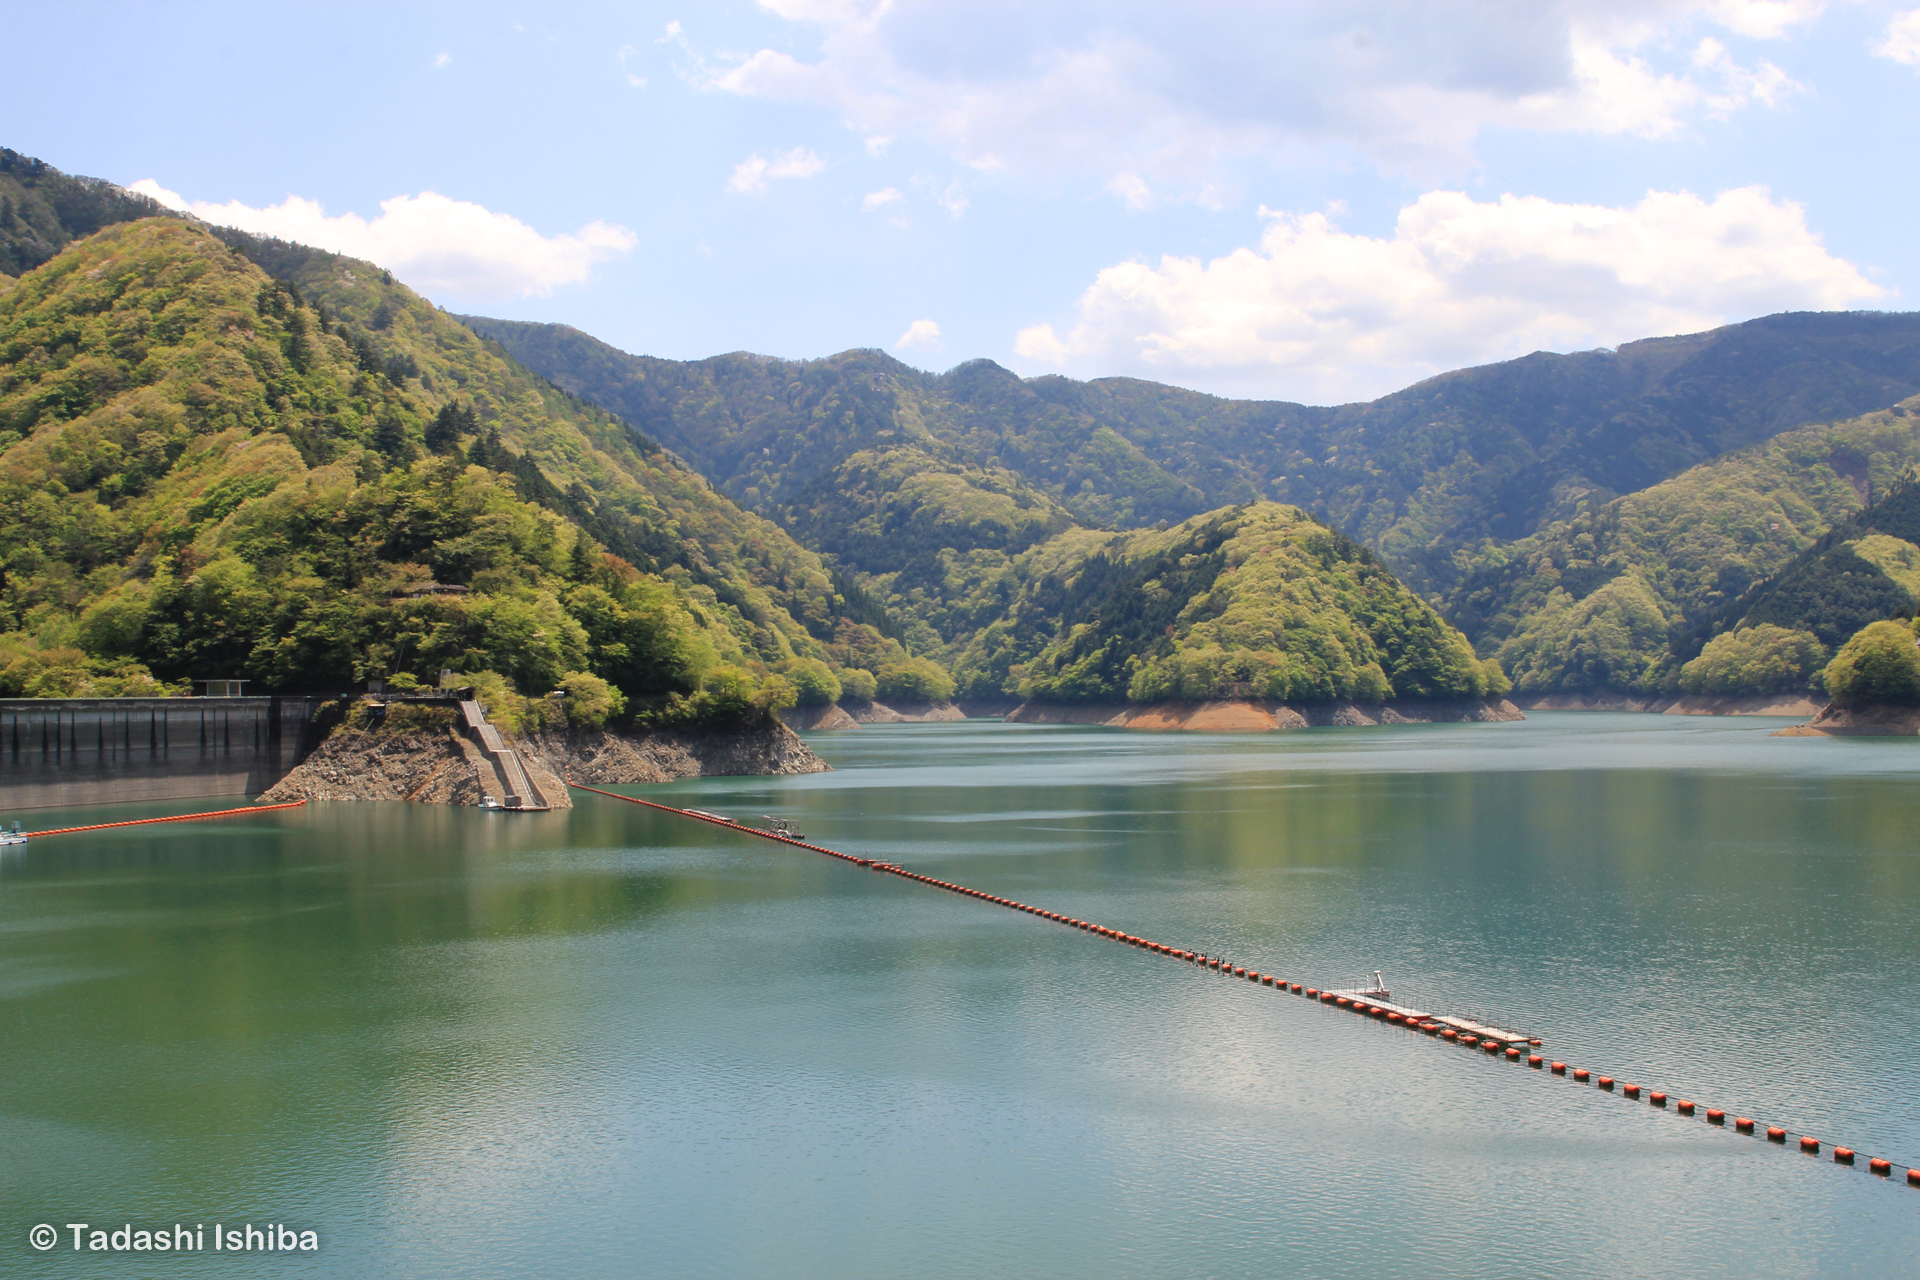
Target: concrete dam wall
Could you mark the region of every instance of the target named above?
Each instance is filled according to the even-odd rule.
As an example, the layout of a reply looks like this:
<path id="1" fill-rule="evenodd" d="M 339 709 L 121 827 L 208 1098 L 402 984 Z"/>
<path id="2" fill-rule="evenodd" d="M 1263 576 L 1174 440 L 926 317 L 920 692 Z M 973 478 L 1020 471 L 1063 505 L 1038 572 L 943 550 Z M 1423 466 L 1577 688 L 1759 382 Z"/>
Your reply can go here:
<path id="1" fill-rule="evenodd" d="M 144 699 L 0 699 L 0 812 L 22 809 L 260 794 L 287 774 L 315 746 L 314 713 L 328 698 L 215 697 Z"/>

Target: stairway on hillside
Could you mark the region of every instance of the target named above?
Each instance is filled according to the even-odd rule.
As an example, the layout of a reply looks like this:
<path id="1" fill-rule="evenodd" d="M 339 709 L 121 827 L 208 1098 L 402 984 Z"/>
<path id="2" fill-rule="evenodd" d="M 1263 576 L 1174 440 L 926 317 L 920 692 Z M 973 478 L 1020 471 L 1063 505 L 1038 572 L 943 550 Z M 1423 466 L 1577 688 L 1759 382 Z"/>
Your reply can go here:
<path id="1" fill-rule="evenodd" d="M 462 726 L 488 756 L 500 777 L 505 791 L 502 802 L 509 809 L 536 810 L 550 809 L 551 805 L 528 775 L 521 762 L 518 753 L 505 742 L 498 730 L 487 721 L 483 707 L 476 701 L 464 700 L 460 702 Z"/>

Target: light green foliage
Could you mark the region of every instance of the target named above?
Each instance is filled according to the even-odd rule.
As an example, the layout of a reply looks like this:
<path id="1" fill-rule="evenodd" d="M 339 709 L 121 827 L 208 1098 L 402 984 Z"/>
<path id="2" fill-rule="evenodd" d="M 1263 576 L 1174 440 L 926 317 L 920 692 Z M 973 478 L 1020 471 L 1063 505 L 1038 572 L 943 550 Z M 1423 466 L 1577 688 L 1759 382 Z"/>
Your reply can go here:
<path id="1" fill-rule="evenodd" d="M 1905 540 L 1882 533 L 1874 533 L 1842 544 L 1861 560 L 1880 569 L 1885 576 L 1907 592 L 1911 603 L 1920 602 L 1920 548 Z"/>
<path id="2" fill-rule="evenodd" d="M 144 665 L 135 662 L 102 660 L 72 646 L 41 647 L 30 634 L 0 634 L 0 697 L 114 698 L 183 696 L 191 690 L 185 683 L 167 684 L 155 679 Z"/>
<path id="3" fill-rule="evenodd" d="M 1668 688 L 1681 665 L 1669 646 L 1674 637 L 1733 606 L 1749 588 L 1786 568 L 1830 527 L 1860 511 L 1869 480 L 1876 498 L 1890 492 L 1902 472 L 1920 461 L 1920 401 L 1909 404 L 1840 423 L 1789 431 L 1764 444 L 1722 456 L 1643 491 L 1609 502 L 1508 546 L 1486 548 L 1468 564 L 1461 585 L 1444 604 L 1450 618 L 1477 637 L 1482 652 L 1496 653 L 1524 692 Z M 1579 658 L 1554 652 L 1578 634 L 1586 646 Z M 1902 564 L 1904 555 L 1874 544 Z"/>
<path id="4" fill-rule="evenodd" d="M 570 723 L 576 726 L 595 728 L 602 727 L 611 719 L 619 719 L 626 710 L 627 700 L 624 694 L 601 677 L 585 672 L 575 671 L 562 676 L 558 687 L 566 694 L 565 712 Z"/>
<path id="5" fill-rule="evenodd" d="M 1017 690 L 1041 700 L 1078 701 L 1271 697 L 1297 701 L 1481 697 L 1493 690 L 1496 671 L 1475 657 L 1467 641 L 1395 580 L 1370 552 L 1289 506 L 1260 503 L 1203 515 L 1163 532 L 1079 536 L 1064 547 L 1038 547 L 1017 562 L 1024 579 L 1009 614 L 983 631 L 957 666 L 964 692 L 976 697 Z"/>
<path id="6" fill-rule="evenodd" d="M 1812 633 L 1764 624 L 1721 634 L 1708 642 L 1699 656 L 1683 666 L 1679 686 L 1690 695 L 1742 695 L 1806 691 L 1828 660 L 1827 650 Z"/>
<path id="7" fill-rule="evenodd" d="M 1502 644 L 1497 656 L 1521 693 L 1572 692 L 1606 688 L 1645 691 L 1658 688 L 1668 635 L 1668 620 L 1657 597 L 1636 574 L 1619 577 L 1579 601 L 1560 588 L 1551 593 L 1528 631 Z"/>
<path id="8" fill-rule="evenodd" d="M 1914 632 L 1908 624 L 1888 620 L 1869 624 L 1846 642 L 1825 669 L 1824 684 L 1836 707 L 1855 708 L 1878 704 L 1905 705 L 1920 703 L 1920 652 L 1916 652 Z"/>
<path id="9" fill-rule="evenodd" d="M 843 700 L 861 704 L 872 702 L 877 694 L 877 680 L 871 672 L 858 667 L 846 667 L 838 673 L 843 692 L 842 696 Z"/>
<path id="10" fill-rule="evenodd" d="M 815 659 L 798 659 L 787 667 L 784 673 L 794 688 L 796 704 L 802 706 L 823 706 L 838 702 L 842 696 L 843 688 L 842 682 L 825 662 Z"/>
<path id="11" fill-rule="evenodd" d="M 886 664 L 876 674 L 876 696 L 883 701 L 945 702 L 953 697 L 955 683 L 942 666 L 925 657 L 913 657 Z"/>
<path id="12" fill-rule="evenodd" d="M 311 293 L 276 281 L 204 229 L 167 218 L 124 224 L 73 245 L 0 297 L 0 631 L 30 636 L 35 647 L 82 649 L 96 688 L 108 673 L 140 663 L 164 680 L 243 675 L 260 688 L 334 688 L 395 671 L 492 671 L 533 695 L 555 687 L 570 671 L 604 679 L 642 712 L 705 706 L 769 708 L 787 696 L 773 668 L 801 658 L 834 662 L 829 640 L 892 644 L 842 617 L 825 565 L 763 519 L 744 513 L 619 424 L 543 384 L 366 263 L 247 240 L 248 252 L 306 271 Z M 740 673 L 703 702 L 709 674 L 725 665 Z M 36 689 L 78 687 L 41 678 Z"/>

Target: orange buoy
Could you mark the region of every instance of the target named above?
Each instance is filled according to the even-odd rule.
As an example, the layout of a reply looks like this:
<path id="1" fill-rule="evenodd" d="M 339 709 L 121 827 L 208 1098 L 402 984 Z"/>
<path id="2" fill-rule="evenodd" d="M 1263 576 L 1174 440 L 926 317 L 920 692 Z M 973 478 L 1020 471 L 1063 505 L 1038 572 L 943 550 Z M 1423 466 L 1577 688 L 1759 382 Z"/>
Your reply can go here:
<path id="1" fill-rule="evenodd" d="M 1521 1051 L 1516 1047 L 1509 1046 L 1504 1053 L 1509 1061 L 1518 1061 L 1521 1056 Z"/>
<path id="2" fill-rule="evenodd" d="M 1834 1162 L 1850 1165 L 1854 1163 L 1856 1154 L 1852 1149 L 1844 1147 L 1835 1147 L 1833 1153 Z"/>
<path id="3" fill-rule="evenodd" d="M 1753 1133 L 1755 1128 L 1755 1123 L 1752 1119 L 1745 1117 L 1736 1117 L 1735 1122 L 1736 1131 L 1744 1133 Z"/>
<path id="4" fill-rule="evenodd" d="M 1709 1123 L 1718 1124 L 1724 1124 L 1726 1116 L 1723 1110 L 1716 1108 L 1710 1108 L 1707 1113 L 1707 1119 Z"/>
<path id="5" fill-rule="evenodd" d="M 1470 1034 L 1460 1037 L 1460 1043 L 1468 1047 L 1475 1047 L 1478 1043 L 1478 1037 Z"/>
<path id="6" fill-rule="evenodd" d="M 1641 1091 L 1638 1085 L 1629 1083 L 1623 1086 L 1623 1092 L 1626 1097 L 1636 1099 L 1639 1097 Z"/>
<path id="7" fill-rule="evenodd" d="M 1244 968 L 1236 967 L 1231 970 L 1234 976 L 1245 978 L 1247 972 Z"/>
<path id="8" fill-rule="evenodd" d="M 1428 1034 L 1434 1036 L 1439 1035 L 1442 1029 L 1440 1024 L 1429 1021 L 1422 1024 L 1421 1029 Z"/>
<path id="9" fill-rule="evenodd" d="M 1786 1136 L 1784 1128 L 1776 1126 L 1771 1126 L 1766 1131 L 1766 1135 L 1769 1141 L 1784 1143 Z"/>
<path id="10" fill-rule="evenodd" d="M 1821 1144 L 1818 1140 L 1809 1136 L 1802 1136 L 1799 1141 L 1800 1150 L 1809 1154 L 1818 1154 Z"/>
<path id="11" fill-rule="evenodd" d="M 1880 1176 L 1889 1176 L 1891 1172 L 1891 1162 L 1881 1158 L 1872 1158 L 1869 1162 L 1870 1172 Z"/>
<path id="12" fill-rule="evenodd" d="M 1531 1068 L 1538 1069 L 1542 1067 L 1545 1061 L 1542 1055 L 1536 1054 L 1530 1054 L 1527 1059 L 1528 1064 Z"/>
<path id="13" fill-rule="evenodd" d="M 1609 1091 L 1613 1089 L 1615 1082 L 1612 1077 L 1604 1076 L 1600 1076 L 1596 1082 L 1598 1087 Z"/>
<path id="14" fill-rule="evenodd" d="M 1291 991 L 1296 994 L 1303 993 L 1303 988 L 1302 983 L 1291 983 Z M 1306 994 L 1313 994 L 1309 990 Z"/>
<path id="15" fill-rule="evenodd" d="M 1491 1056 L 1500 1053 L 1502 1046 L 1496 1041 L 1489 1039 L 1483 1043 L 1484 1052 Z"/>
<path id="16" fill-rule="evenodd" d="M 1457 1041 L 1459 1037 L 1459 1033 L 1452 1028 L 1448 1028 L 1441 1033 L 1443 1038 L 1450 1041 Z"/>
<path id="17" fill-rule="evenodd" d="M 1590 1077 L 1590 1072 L 1586 1069 L 1574 1069 L 1573 1076 L 1575 1080 L 1583 1083 L 1588 1081 Z"/>
<path id="18" fill-rule="evenodd" d="M 1564 1062 L 1558 1061 L 1553 1061 L 1550 1066 L 1551 1071 L 1556 1074 L 1565 1075 L 1567 1071 L 1567 1066 Z"/>
<path id="19" fill-rule="evenodd" d="M 1661 1107 L 1666 1106 L 1668 1099 L 1668 1095 L 1663 1092 L 1656 1091 L 1649 1094 L 1649 1099 L 1650 1105 Z"/>
<path id="20" fill-rule="evenodd" d="M 1677 1101 L 1676 1106 L 1678 1113 L 1684 1115 L 1693 1115 L 1695 1112 L 1695 1104 L 1689 1100 L 1682 1099 Z"/>
<path id="21" fill-rule="evenodd" d="M 1910 1168 L 1907 1172 L 1907 1183 L 1911 1186 L 1915 1186 L 1920 1187 L 1920 1169 L 1914 1169 Z"/>
<path id="22" fill-rule="evenodd" d="M 1542 1041 L 1536 1037 L 1528 1040 L 1529 1046 L 1538 1047 L 1542 1046 Z"/>
<path id="23" fill-rule="evenodd" d="M 1403 1021 L 1402 1015 L 1397 1012 L 1389 1012 L 1385 1019 L 1390 1023 L 1398 1024 Z"/>

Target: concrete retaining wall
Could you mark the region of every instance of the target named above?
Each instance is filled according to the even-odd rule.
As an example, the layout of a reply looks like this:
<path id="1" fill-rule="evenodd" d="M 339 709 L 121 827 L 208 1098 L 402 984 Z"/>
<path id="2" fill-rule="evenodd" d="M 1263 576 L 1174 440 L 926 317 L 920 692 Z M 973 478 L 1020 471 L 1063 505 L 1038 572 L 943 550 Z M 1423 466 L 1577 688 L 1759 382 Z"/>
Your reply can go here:
<path id="1" fill-rule="evenodd" d="M 105 699 L 0 699 L 0 811 L 61 806 L 255 795 L 274 784 L 312 751 L 314 713 L 326 700 L 314 698 L 239 697 L 235 698 Z"/>

